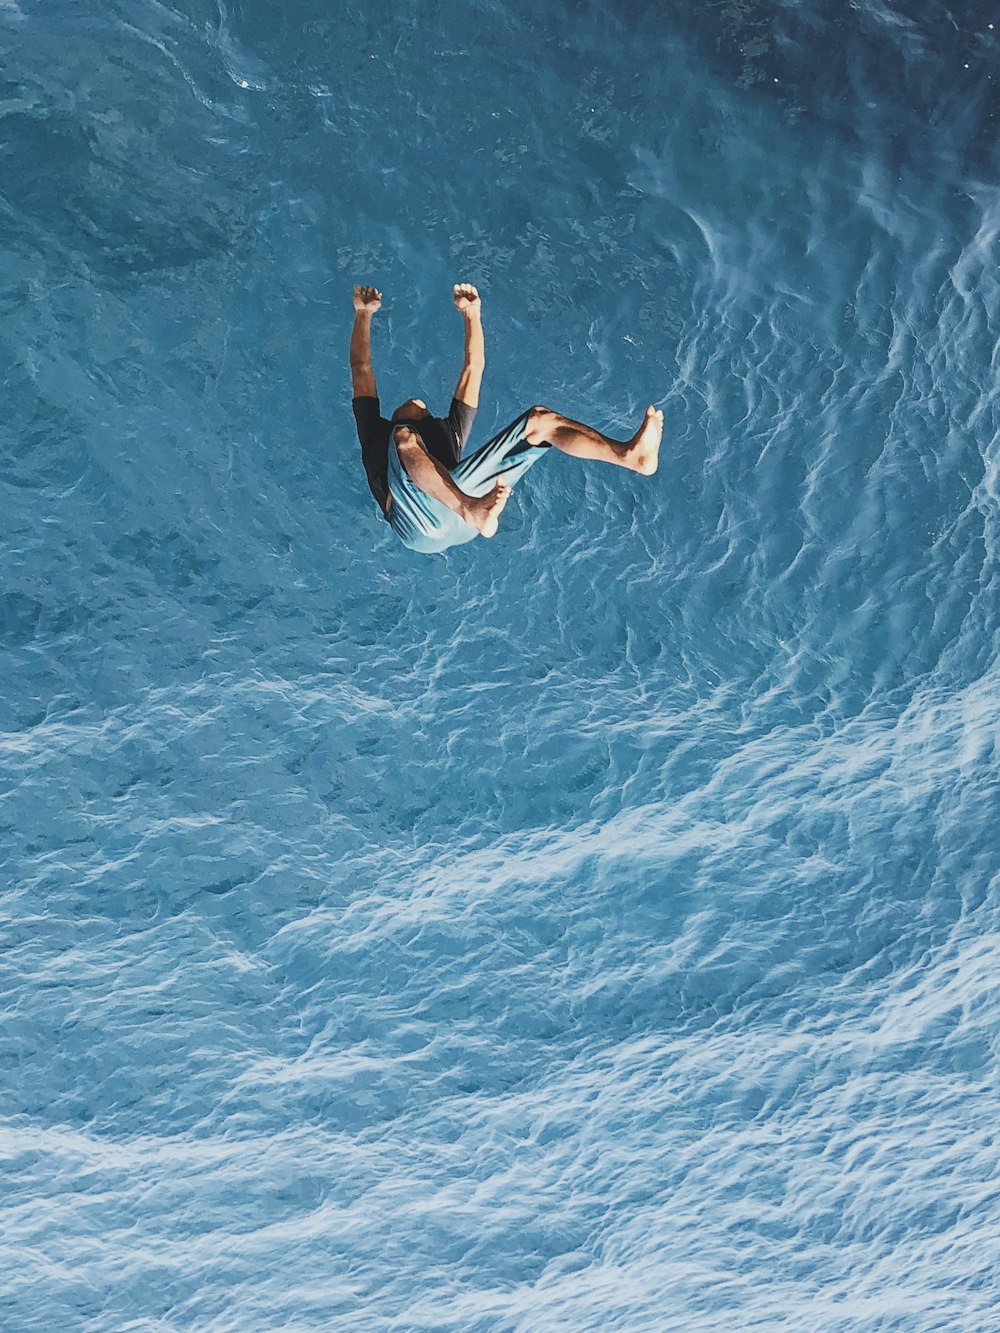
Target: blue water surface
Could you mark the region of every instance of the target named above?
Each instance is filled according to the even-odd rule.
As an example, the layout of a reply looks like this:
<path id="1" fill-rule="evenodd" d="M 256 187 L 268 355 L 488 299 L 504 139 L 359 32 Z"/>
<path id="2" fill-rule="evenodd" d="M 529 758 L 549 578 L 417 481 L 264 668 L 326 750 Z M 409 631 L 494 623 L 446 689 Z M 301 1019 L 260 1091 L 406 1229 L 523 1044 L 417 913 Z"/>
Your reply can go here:
<path id="1" fill-rule="evenodd" d="M 281 0 L 0 0 L 0 1159 L 0 1325 L 5 1330 L 199 1330 L 976 1330 L 1000 1329 L 1000 782 L 998 342 L 1000 61 L 990 7 L 911 0 L 733 0 L 711 7 L 533 0 Z M 414 393 L 443 411 L 461 365 L 462 328 L 449 297 L 457 279 L 482 288 L 489 364 L 474 444 L 536 401 L 623 436 L 651 401 L 666 413 L 663 459 L 655 479 L 553 455 L 518 485 L 497 536 L 431 559 L 406 552 L 379 517 L 361 471 L 346 368 L 353 282 L 382 287 L 373 358 L 387 407 Z"/>

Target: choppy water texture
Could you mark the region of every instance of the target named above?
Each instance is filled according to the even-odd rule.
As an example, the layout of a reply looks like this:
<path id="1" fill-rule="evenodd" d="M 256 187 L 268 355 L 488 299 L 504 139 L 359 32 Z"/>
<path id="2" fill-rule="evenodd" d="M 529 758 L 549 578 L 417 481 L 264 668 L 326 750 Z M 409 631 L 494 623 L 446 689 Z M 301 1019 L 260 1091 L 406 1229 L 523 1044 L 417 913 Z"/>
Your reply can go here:
<path id="1" fill-rule="evenodd" d="M 1000 1328 L 997 1065 L 1000 958 L 997 342 L 1000 213 L 997 39 L 986 8 L 881 1 L 691 7 L 394 3 L 1 0 L 0 22 L 2 832 L 0 1322 L 5 1330 L 984 1330 Z M 415 392 L 444 407 L 460 365 L 462 328 L 448 296 L 457 278 L 483 287 L 490 362 L 477 440 L 536 400 L 621 433 L 650 400 L 665 408 L 668 442 L 655 480 L 553 456 L 518 487 L 499 536 L 434 559 L 407 554 L 377 516 L 358 463 L 345 363 L 353 281 L 384 288 L 374 358 L 387 404 Z"/>

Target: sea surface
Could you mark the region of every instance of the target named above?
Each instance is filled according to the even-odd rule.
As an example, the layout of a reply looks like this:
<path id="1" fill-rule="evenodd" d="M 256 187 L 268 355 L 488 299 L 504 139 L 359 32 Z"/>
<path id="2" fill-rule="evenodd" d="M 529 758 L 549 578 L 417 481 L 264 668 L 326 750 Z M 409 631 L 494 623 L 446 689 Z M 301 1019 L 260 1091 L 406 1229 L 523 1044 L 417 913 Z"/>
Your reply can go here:
<path id="1" fill-rule="evenodd" d="M 0 0 L 0 1327 L 4 1333 L 662 1331 L 1000 1330 L 1000 350 L 1000 6 L 921 0 L 729 0 L 710 6 L 586 0 Z M 625 436 L 652 402 L 666 413 L 661 469 L 653 479 L 552 453 L 517 486 L 497 537 L 429 558 L 405 551 L 379 517 L 360 466 L 346 361 L 355 281 L 383 289 L 373 356 L 385 407 L 415 393 L 445 411 L 461 364 L 462 326 L 449 295 L 459 279 L 482 289 L 489 365 L 473 446 L 535 402 Z"/>

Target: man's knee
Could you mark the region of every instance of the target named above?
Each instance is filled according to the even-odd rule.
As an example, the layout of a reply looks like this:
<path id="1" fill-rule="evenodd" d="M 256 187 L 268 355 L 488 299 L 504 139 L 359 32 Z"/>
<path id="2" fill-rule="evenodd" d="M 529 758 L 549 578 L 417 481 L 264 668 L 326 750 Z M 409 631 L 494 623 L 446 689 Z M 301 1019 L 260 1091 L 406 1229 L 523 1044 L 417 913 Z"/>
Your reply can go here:
<path id="1" fill-rule="evenodd" d="M 396 447 L 401 459 L 408 455 L 412 457 L 423 451 L 423 445 L 419 436 L 410 428 L 406 426 L 396 426 L 393 431 L 393 436 Z"/>
<path id="2" fill-rule="evenodd" d="M 543 444 L 547 442 L 554 426 L 558 419 L 558 415 L 550 409 L 541 405 L 535 405 L 528 410 L 525 434 L 526 439 L 532 444 Z"/>
<path id="3" fill-rule="evenodd" d="M 408 476 L 415 481 L 421 465 L 425 460 L 427 456 L 420 436 L 407 426 L 398 426 L 393 429 L 393 438 L 399 460 Z"/>

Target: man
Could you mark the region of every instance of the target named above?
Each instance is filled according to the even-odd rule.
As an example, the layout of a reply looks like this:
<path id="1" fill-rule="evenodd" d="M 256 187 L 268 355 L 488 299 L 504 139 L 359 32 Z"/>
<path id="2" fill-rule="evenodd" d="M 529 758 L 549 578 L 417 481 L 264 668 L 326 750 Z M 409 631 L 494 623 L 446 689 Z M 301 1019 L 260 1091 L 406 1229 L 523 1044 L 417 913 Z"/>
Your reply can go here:
<path id="1" fill-rule="evenodd" d="M 470 284 L 456 284 L 453 298 L 465 324 L 465 360 L 447 418 L 433 418 L 422 399 L 408 398 L 386 419 L 382 415 L 371 359 L 370 325 L 381 304 L 381 293 L 371 286 L 354 287 L 355 316 L 350 346 L 354 412 L 368 484 L 386 519 L 406 546 L 418 552 L 439 552 L 478 536 L 493 537 L 512 486 L 530 466 L 553 447 L 574 457 L 611 463 L 649 476 L 656 471 L 664 415 L 650 406 L 639 429 L 628 441 L 617 441 L 542 406 L 534 406 L 464 459 L 462 453 L 476 414 L 485 362 L 480 296 Z"/>

